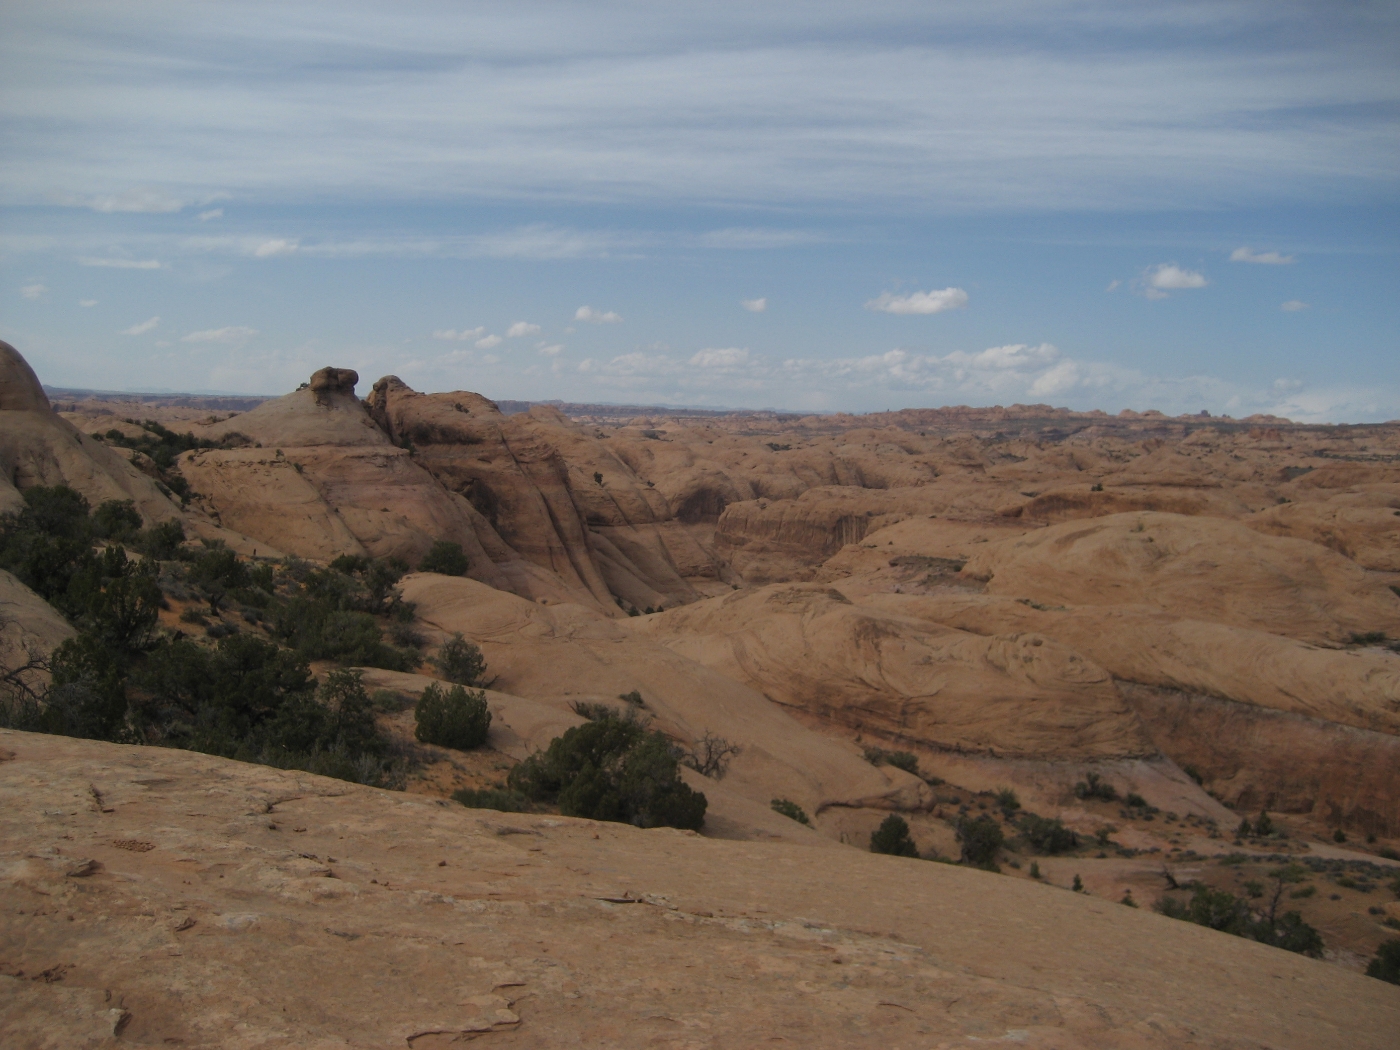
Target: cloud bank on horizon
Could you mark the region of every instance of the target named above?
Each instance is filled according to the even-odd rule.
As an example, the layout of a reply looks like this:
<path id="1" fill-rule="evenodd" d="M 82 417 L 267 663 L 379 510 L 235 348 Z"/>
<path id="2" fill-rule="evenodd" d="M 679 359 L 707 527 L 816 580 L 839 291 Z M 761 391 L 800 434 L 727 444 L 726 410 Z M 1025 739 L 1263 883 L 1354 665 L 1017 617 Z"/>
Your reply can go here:
<path id="1" fill-rule="evenodd" d="M 329 360 L 436 389 L 473 388 L 498 397 L 659 400 L 858 411 L 963 401 L 1053 400 L 1074 407 L 1273 412 L 1305 419 L 1400 418 L 1400 313 L 1396 303 L 1400 10 L 1385 5 L 1175 0 L 1145 6 L 1093 0 L 920 3 L 879 0 L 854 8 L 787 3 L 658 10 L 641 19 L 624 3 L 518 5 L 239 3 L 136 0 L 124 5 L 15 6 L 0 17 L 0 113 L 9 128 L 0 181 L 0 323 L 49 383 L 278 392 Z"/>

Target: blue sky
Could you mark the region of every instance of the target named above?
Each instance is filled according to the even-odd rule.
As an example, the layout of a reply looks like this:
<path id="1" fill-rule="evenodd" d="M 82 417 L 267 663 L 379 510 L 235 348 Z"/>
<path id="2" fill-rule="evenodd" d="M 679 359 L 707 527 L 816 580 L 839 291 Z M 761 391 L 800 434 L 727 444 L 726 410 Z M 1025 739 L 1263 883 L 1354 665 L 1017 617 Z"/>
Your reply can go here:
<path id="1" fill-rule="evenodd" d="M 1400 418 L 1400 186 L 1400 9 L 1389 3 L 1075 2 L 815 3 L 150 3 L 5 4 L 0 17 L 0 330 L 52 385 L 282 393 L 326 363 L 357 368 L 366 386 L 389 372 L 422 390 L 472 389 L 493 397 L 842 410 L 1023 402 L 1358 422 Z"/>

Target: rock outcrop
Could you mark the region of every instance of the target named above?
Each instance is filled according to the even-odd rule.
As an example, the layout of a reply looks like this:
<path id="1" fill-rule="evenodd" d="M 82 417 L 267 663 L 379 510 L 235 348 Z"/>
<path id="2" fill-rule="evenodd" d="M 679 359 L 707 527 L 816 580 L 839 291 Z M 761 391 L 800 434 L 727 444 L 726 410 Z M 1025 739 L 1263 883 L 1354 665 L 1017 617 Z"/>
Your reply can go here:
<path id="1" fill-rule="evenodd" d="M 131 500 L 146 522 L 153 523 L 181 516 L 178 509 L 147 476 L 122 457 L 53 413 L 32 369 L 12 346 L 0 341 L 0 513 L 17 510 L 22 504 L 21 490 L 35 486 L 66 485 L 81 493 L 94 507 L 108 500 Z"/>

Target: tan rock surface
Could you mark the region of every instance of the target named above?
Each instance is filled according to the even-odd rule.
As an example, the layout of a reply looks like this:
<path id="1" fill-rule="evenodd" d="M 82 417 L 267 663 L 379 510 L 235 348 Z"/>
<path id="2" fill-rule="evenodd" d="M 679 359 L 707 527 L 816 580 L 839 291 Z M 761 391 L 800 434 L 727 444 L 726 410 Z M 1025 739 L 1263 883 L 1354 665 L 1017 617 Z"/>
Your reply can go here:
<path id="1" fill-rule="evenodd" d="M 711 599 L 638 622 L 635 630 L 780 702 L 839 724 L 938 749 L 1016 757 L 1055 757 L 1067 760 L 1106 759 L 1150 754 L 1154 748 L 1103 668 L 1041 634 L 1028 632 L 982 636 L 852 604 L 838 591 L 816 584 L 777 584 L 752 592 Z"/>
<path id="2" fill-rule="evenodd" d="M 1146 512 L 1062 523 L 976 551 L 962 572 L 987 581 L 988 592 L 1050 605 L 1148 605 L 1179 616 L 1245 627 L 1310 641 L 1345 641 L 1352 633 L 1378 630 L 1400 636 L 1400 598 L 1343 556 L 1311 542 L 1263 536 L 1239 523 L 1219 519 Z"/>
<path id="3" fill-rule="evenodd" d="M 639 690 L 657 729 L 688 745 L 709 729 L 743 748 L 721 785 L 764 807 L 775 797 L 788 797 L 813 815 L 831 806 L 886 809 L 927 805 L 929 788 L 917 778 L 891 767 L 875 768 L 862 759 L 857 749 L 804 728 L 760 693 L 628 629 L 636 620 L 615 621 L 577 604 L 541 606 L 464 579 L 417 573 L 402 580 L 404 598 L 416 604 L 420 621 L 440 637 L 457 631 L 481 647 L 496 689 L 564 709 L 577 701 L 600 702 L 622 708 L 621 694 Z"/>
<path id="4" fill-rule="evenodd" d="M 1328 965 L 1091 897 L 984 873 L 842 849 L 814 851 L 797 845 L 719 842 L 672 831 L 488 812 L 193 754 L 5 732 L 0 734 L 0 951 L 1 1039 L 16 1050 L 134 1045 L 208 1047 L 435 1047 L 474 1037 L 525 1045 L 741 1047 L 781 1040 L 814 1047 L 977 1046 L 998 1041 L 1039 1048 L 1381 1048 L 1400 1024 L 1396 989 Z"/>
<path id="5" fill-rule="evenodd" d="M 147 523 L 180 517 L 178 509 L 156 488 L 155 484 L 128 461 L 54 414 L 37 378 L 25 359 L 8 343 L 0 342 L 0 513 L 18 511 L 24 503 L 19 493 L 32 486 L 68 485 L 83 494 L 94 507 L 107 500 L 132 500 Z"/>

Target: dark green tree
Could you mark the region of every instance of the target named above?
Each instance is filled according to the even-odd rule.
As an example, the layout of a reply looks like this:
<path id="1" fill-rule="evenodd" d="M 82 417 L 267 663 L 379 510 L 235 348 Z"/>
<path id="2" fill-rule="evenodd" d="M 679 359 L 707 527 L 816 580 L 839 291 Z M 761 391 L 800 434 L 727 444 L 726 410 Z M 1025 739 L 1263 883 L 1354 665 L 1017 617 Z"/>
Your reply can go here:
<path id="1" fill-rule="evenodd" d="M 876 831 L 872 833 L 870 841 L 870 852 L 909 857 L 918 857 L 919 853 L 916 845 L 910 835 L 910 830 L 906 821 L 897 814 L 890 814 L 882 822 Z"/>
<path id="2" fill-rule="evenodd" d="M 428 686 L 420 696 L 415 707 L 416 737 L 419 741 L 457 750 L 467 750 L 479 747 L 485 743 L 492 717 L 483 691 L 469 691 L 459 684 L 446 691 L 435 683 Z"/>

